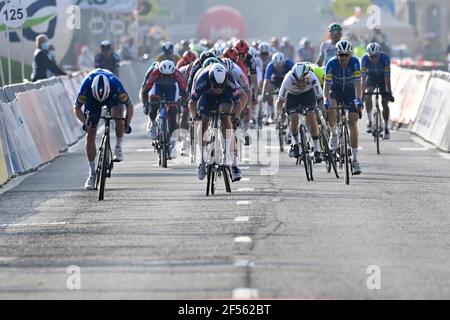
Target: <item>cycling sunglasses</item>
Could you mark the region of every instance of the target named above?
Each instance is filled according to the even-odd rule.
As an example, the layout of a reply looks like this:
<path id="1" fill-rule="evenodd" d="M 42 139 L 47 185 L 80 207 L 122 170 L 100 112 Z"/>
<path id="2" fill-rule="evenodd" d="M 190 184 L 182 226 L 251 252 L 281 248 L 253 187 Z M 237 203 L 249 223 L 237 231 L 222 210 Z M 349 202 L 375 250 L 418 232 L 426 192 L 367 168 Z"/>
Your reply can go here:
<path id="1" fill-rule="evenodd" d="M 339 54 L 336 56 L 341 57 L 348 57 L 351 55 L 349 54 Z"/>

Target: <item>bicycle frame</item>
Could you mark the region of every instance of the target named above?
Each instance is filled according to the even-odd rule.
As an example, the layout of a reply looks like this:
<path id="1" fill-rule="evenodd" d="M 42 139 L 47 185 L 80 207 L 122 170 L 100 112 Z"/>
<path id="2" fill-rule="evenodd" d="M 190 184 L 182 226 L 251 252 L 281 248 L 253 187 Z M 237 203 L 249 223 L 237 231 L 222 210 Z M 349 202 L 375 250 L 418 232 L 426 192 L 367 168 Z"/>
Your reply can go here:
<path id="1" fill-rule="evenodd" d="M 384 138 L 382 133 L 383 129 L 383 122 L 382 115 L 379 102 L 379 97 L 383 95 L 380 91 L 379 87 L 377 86 L 374 90 L 373 92 L 368 92 L 364 93 L 364 95 L 369 96 L 375 96 L 375 107 L 376 111 L 375 118 L 375 128 L 373 131 L 374 143 L 376 143 L 377 150 L 377 154 L 380 154 L 380 138 Z"/>

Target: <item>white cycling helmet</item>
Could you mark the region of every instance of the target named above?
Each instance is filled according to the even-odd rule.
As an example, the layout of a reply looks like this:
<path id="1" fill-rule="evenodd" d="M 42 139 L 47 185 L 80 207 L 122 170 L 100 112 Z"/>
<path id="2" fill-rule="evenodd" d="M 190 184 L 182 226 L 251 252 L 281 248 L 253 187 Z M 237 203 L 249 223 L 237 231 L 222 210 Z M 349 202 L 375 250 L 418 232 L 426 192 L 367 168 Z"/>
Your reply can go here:
<path id="1" fill-rule="evenodd" d="M 214 53 L 212 54 L 216 57 L 220 57 L 222 53 L 222 52 L 219 48 L 215 47 L 214 47 L 209 50 L 208 51 L 212 53 Z"/>
<path id="2" fill-rule="evenodd" d="M 292 75 L 295 81 L 297 81 L 305 79 L 309 76 L 310 69 L 309 66 L 303 63 L 297 63 L 293 66 L 292 71 Z"/>
<path id="3" fill-rule="evenodd" d="M 108 77 L 104 75 L 97 75 L 93 80 L 92 82 L 91 89 L 93 96 L 96 100 L 100 102 L 104 102 L 109 96 L 110 92 L 110 85 Z"/>
<path id="4" fill-rule="evenodd" d="M 284 64 L 286 60 L 284 54 L 280 52 L 276 52 L 278 53 L 273 54 L 272 59 L 273 64 L 275 67 Z"/>
<path id="5" fill-rule="evenodd" d="M 270 52 L 270 47 L 268 43 L 264 42 L 260 44 L 259 47 L 260 54 L 269 54 Z"/>
<path id="6" fill-rule="evenodd" d="M 231 59 L 227 58 L 223 58 L 222 60 L 226 68 L 229 72 L 232 72 L 234 70 L 235 66 L 234 62 Z"/>
<path id="7" fill-rule="evenodd" d="M 249 50 L 250 55 L 254 57 L 258 57 L 259 56 L 259 52 L 256 48 L 252 47 L 250 47 Z"/>
<path id="8" fill-rule="evenodd" d="M 161 74 L 168 75 L 170 75 L 174 73 L 176 68 L 175 64 L 172 61 L 168 60 L 164 60 L 159 64 L 158 68 Z"/>
<path id="9" fill-rule="evenodd" d="M 369 43 L 367 47 L 367 52 L 369 56 L 373 56 L 378 55 L 381 51 L 381 46 L 377 43 Z"/>
<path id="10" fill-rule="evenodd" d="M 349 55 L 353 53 L 353 48 L 352 43 L 346 40 L 342 40 L 338 42 L 335 47 L 336 47 L 336 54 L 349 54 Z"/>
<path id="11" fill-rule="evenodd" d="M 221 63 L 217 63 L 212 65 L 211 69 L 209 72 L 209 79 L 211 84 L 215 87 L 225 87 L 226 84 L 228 79 L 228 73 L 224 65 L 220 64 Z"/>

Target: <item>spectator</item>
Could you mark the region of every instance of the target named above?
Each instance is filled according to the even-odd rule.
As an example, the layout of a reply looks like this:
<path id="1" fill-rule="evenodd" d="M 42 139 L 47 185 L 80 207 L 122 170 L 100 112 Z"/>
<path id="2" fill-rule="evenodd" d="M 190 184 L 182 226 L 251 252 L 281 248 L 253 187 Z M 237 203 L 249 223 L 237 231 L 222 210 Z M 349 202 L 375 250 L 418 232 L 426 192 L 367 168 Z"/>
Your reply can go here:
<path id="1" fill-rule="evenodd" d="M 92 62 L 93 62 L 95 58 L 94 55 L 88 46 L 83 46 L 81 49 L 80 55 L 78 57 L 78 64 L 79 70 L 84 70 L 91 69 L 92 67 Z"/>
<path id="2" fill-rule="evenodd" d="M 51 71 L 53 75 L 58 76 L 62 75 L 66 75 L 66 73 L 58 67 L 56 63 L 49 57 L 50 44 L 46 35 L 41 34 L 36 37 L 36 49 L 34 54 L 33 63 L 33 68 L 31 78 L 33 82 L 44 79 L 48 79 L 48 71 Z"/>
<path id="3" fill-rule="evenodd" d="M 117 76 L 119 76 L 120 58 L 117 54 L 113 51 L 111 41 L 106 40 L 101 43 L 101 53 L 97 54 L 95 58 L 95 68 L 99 68 L 109 70 Z"/>
<path id="4" fill-rule="evenodd" d="M 121 57 L 123 60 L 130 61 L 134 60 L 135 56 L 135 51 L 133 47 L 134 43 L 134 39 L 131 37 L 127 39 L 126 39 L 122 45 L 121 53 Z"/>
<path id="5" fill-rule="evenodd" d="M 315 54 L 314 49 L 311 45 L 310 39 L 304 38 L 299 42 L 299 46 L 297 52 L 298 58 L 300 62 L 313 62 L 315 57 Z"/>
<path id="6" fill-rule="evenodd" d="M 56 57 L 56 53 L 55 48 L 53 44 L 50 44 L 49 46 L 48 55 L 51 61 L 57 64 Z M 51 78 L 52 77 L 56 75 L 52 72 L 53 71 L 47 70 L 47 71 L 47 78 Z"/>

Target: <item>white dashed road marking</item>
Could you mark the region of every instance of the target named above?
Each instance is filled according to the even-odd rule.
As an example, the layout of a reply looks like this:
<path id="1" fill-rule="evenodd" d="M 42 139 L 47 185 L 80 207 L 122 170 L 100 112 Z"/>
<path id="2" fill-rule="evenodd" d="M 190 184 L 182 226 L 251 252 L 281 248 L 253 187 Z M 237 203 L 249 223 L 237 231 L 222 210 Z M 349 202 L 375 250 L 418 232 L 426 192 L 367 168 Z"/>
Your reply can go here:
<path id="1" fill-rule="evenodd" d="M 232 295 L 233 299 L 257 299 L 258 297 L 258 290 L 250 288 L 239 288 L 234 290 Z"/>
<path id="2" fill-rule="evenodd" d="M 241 217 L 236 217 L 234 220 L 234 222 L 247 222 L 249 221 L 249 217 L 247 216 L 239 216 Z"/>

